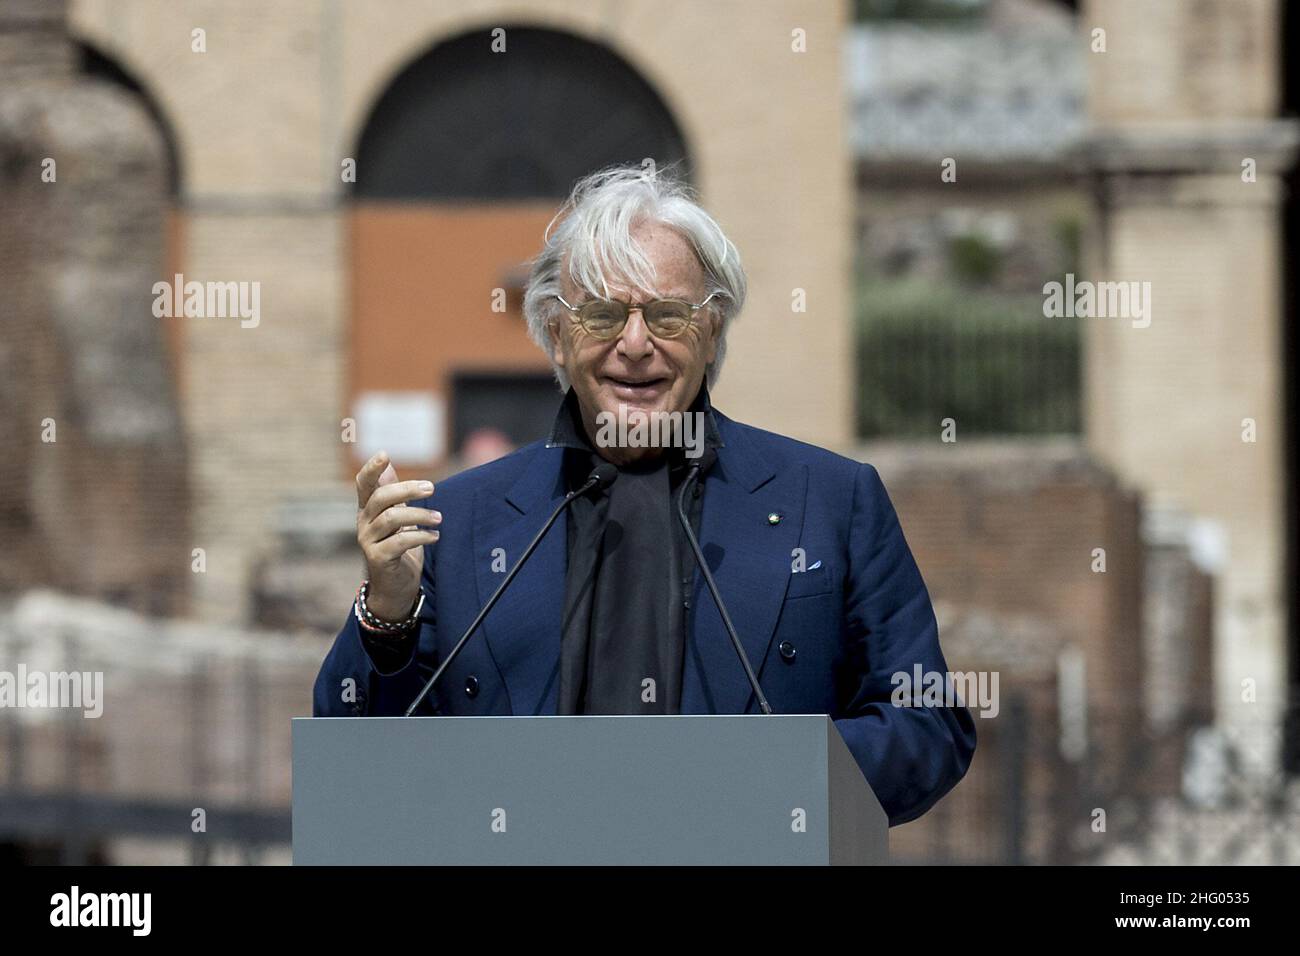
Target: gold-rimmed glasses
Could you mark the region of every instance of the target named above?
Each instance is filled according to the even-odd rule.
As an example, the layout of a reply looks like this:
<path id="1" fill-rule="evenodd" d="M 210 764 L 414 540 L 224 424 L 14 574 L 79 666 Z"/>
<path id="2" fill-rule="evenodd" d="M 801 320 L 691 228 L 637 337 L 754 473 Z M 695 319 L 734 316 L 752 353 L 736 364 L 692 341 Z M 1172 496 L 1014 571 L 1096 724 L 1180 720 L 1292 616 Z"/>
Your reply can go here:
<path id="1" fill-rule="evenodd" d="M 620 300 L 591 299 L 573 306 L 557 293 L 554 297 L 572 314 L 587 333 L 598 339 L 614 339 L 621 333 L 632 310 L 640 310 L 648 330 L 655 338 L 671 339 L 682 335 L 694 321 L 696 313 L 722 292 L 714 292 L 697 304 L 681 299 L 669 298 L 652 300 L 644 303 L 627 303 Z"/>

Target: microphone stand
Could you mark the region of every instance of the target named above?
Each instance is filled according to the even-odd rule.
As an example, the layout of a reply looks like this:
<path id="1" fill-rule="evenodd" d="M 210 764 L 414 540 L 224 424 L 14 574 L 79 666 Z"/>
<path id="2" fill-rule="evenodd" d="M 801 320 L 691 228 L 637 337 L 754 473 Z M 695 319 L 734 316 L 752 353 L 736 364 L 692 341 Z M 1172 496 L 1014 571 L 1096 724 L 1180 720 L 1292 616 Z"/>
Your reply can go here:
<path id="1" fill-rule="evenodd" d="M 683 482 L 678 496 L 677 507 L 678 517 L 684 529 L 698 566 L 701 571 L 710 592 L 763 715 L 772 715 L 772 710 L 762 691 L 747 655 L 741 643 L 719 591 L 685 511 L 686 494 L 699 477 L 701 464 L 695 463 Z"/>

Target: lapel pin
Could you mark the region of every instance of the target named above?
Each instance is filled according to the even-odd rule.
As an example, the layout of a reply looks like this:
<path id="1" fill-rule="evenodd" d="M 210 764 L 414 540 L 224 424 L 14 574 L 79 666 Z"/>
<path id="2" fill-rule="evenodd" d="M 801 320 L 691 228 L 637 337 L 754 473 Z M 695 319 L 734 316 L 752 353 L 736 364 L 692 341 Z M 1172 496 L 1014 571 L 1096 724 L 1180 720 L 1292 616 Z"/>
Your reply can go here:
<path id="1" fill-rule="evenodd" d="M 775 512 L 771 512 L 767 517 L 768 524 L 774 526 L 781 522 L 783 516 L 779 513 Z"/>

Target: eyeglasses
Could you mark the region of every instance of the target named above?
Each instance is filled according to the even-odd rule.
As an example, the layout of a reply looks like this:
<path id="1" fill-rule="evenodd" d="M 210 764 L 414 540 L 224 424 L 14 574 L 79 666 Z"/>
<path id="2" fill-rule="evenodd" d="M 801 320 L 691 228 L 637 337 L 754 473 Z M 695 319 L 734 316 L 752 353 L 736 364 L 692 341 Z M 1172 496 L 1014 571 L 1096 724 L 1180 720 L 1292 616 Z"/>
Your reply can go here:
<path id="1" fill-rule="evenodd" d="M 714 292 L 698 305 L 679 299 L 660 299 L 642 303 L 626 303 L 619 300 L 592 299 L 575 306 L 570 304 L 558 294 L 554 296 L 576 319 L 587 333 L 598 339 L 613 339 L 620 335 L 632 310 L 639 308 L 649 332 L 657 338 L 669 339 L 677 337 L 684 333 L 694 320 L 695 314 L 713 299 L 726 293 Z"/>

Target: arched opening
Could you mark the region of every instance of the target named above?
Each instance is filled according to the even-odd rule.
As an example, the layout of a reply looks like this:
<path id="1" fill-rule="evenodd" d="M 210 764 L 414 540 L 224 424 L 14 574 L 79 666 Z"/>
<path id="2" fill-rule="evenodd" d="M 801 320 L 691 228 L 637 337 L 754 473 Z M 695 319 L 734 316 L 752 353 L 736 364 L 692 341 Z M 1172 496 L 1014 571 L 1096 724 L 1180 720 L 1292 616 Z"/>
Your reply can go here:
<path id="1" fill-rule="evenodd" d="M 168 204 L 164 224 L 164 257 L 161 276 L 168 277 L 183 271 L 184 245 L 184 218 L 180 205 L 182 185 L 182 171 L 174 130 L 157 100 L 128 69 L 96 47 L 81 40 L 77 45 L 80 57 L 80 71 L 85 76 L 109 83 L 128 93 L 150 117 L 162 140 L 164 150 Z M 166 320 L 162 322 L 170 367 L 179 387 L 184 368 L 184 354 L 180 323 L 174 320 Z"/>
<path id="2" fill-rule="evenodd" d="M 505 29 L 506 53 L 494 52 L 493 27 L 464 34 L 432 47 L 401 71 L 377 100 L 359 136 L 350 208 L 352 337 L 349 412 L 357 423 L 356 461 L 345 463 L 349 473 L 376 448 L 385 447 L 400 468 L 437 469 L 472 463 L 484 455 L 543 436 L 554 411 L 554 387 L 547 360 L 527 338 L 521 308 L 527 261 L 537 252 L 546 225 L 576 179 L 604 165 L 653 159 L 660 168 L 674 164 L 689 177 L 690 165 L 684 138 L 660 97 L 622 58 L 598 44 L 558 31 L 520 27 Z"/>
<path id="3" fill-rule="evenodd" d="M 80 56 L 80 71 L 83 75 L 110 83 L 131 94 L 148 114 L 162 137 L 166 156 L 168 193 L 174 204 L 180 191 L 180 166 L 174 134 L 171 126 L 157 101 L 128 70 L 119 63 L 92 45 L 83 41 L 77 44 Z"/>

